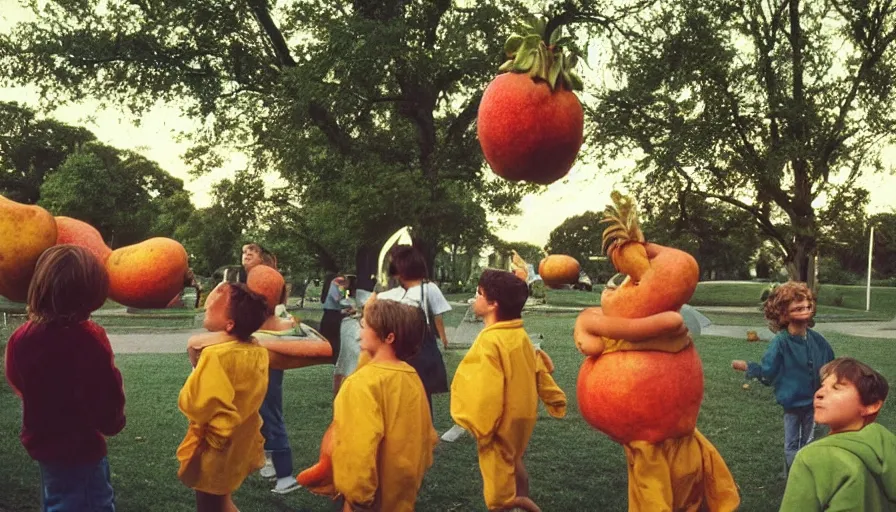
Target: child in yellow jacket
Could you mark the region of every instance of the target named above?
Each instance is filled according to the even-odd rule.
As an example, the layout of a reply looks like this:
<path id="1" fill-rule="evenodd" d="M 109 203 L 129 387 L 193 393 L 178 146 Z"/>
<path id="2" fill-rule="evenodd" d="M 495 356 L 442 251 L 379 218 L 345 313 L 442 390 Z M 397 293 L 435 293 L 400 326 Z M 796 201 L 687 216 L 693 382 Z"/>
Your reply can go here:
<path id="1" fill-rule="evenodd" d="M 335 490 L 345 498 L 345 510 L 370 510 L 394 512 L 412 512 L 425 472 L 432 464 L 437 435 L 433 428 L 426 393 L 415 369 L 405 362 L 419 350 L 423 332 L 422 320 L 416 308 L 393 301 L 378 300 L 366 305 L 361 323 L 360 344 L 362 352 L 370 355 L 370 362 L 361 366 L 343 382 L 334 402 L 332 465 Z"/>
<path id="2" fill-rule="evenodd" d="M 184 385 L 178 397 L 178 406 L 189 421 L 188 432 L 176 452 L 180 465 L 177 477 L 196 492 L 197 511 L 236 511 L 231 496 L 248 474 L 262 467 L 264 458 L 259 409 L 265 396 L 268 380 L 268 352 L 250 336 L 264 323 L 267 306 L 263 297 L 250 291 L 244 284 L 221 283 L 207 298 L 204 327 L 210 331 L 227 333 L 232 340 L 204 347 L 198 357 L 198 363 Z"/>
<path id="3" fill-rule="evenodd" d="M 565 397 L 550 377 L 551 359 L 538 355 L 523 327 L 521 313 L 528 296 L 528 288 L 522 280 L 507 271 L 485 270 L 480 278 L 473 311 L 484 320 L 485 326 L 457 369 L 451 387 L 451 414 L 456 423 L 471 433 L 477 441 L 485 502 L 489 510 L 509 510 L 515 508 L 538 512 L 538 507 L 528 496 L 528 476 L 522 459 L 536 422 L 540 380 L 542 395 L 552 416 L 565 415 Z"/>

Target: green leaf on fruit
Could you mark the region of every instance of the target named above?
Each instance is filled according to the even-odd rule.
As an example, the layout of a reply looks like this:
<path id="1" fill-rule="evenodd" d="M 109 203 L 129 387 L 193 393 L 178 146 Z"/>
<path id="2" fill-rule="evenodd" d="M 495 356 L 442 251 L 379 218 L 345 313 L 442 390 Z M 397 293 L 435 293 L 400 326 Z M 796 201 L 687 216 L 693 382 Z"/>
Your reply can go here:
<path id="1" fill-rule="evenodd" d="M 506 61 L 498 68 L 499 73 L 500 72 L 504 72 L 509 71 L 513 69 L 514 60 L 511 59 Z"/>
<path id="2" fill-rule="evenodd" d="M 570 89 L 574 91 L 577 90 L 583 90 L 584 86 L 583 82 L 579 76 L 573 72 L 568 73 L 570 78 L 569 83 Z"/>
<path id="3" fill-rule="evenodd" d="M 564 58 L 562 54 L 557 57 L 551 66 L 548 76 L 548 81 L 550 86 L 552 90 L 555 88 L 557 80 L 563 68 L 563 64 Z"/>
<path id="4" fill-rule="evenodd" d="M 538 54 L 537 50 L 532 49 L 526 52 L 519 52 L 514 60 L 514 70 L 520 72 L 526 72 L 530 70 L 535 63 Z"/>
<path id="5" fill-rule="evenodd" d="M 566 60 L 567 64 L 566 68 L 569 69 L 574 69 L 578 61 L 578 57 L 575 53 L 571 53 Z"/>
<path id="6" fill-rule="evenodd" d="M 557 45 L 559 40 L 561 40 L 562 36 L 562 26 L 558 26 L 553 32 L 550 36 L 550 45 L 555 46 Z"/>
<path id="7" fill-rule="evenodd" d="M 505 54 L 509 57 L 511 56 L 519 50 L 523 44 L 524 40 L 522 36 L 514 34 L 507 39 L 504 46 L 504 50 Z"/>

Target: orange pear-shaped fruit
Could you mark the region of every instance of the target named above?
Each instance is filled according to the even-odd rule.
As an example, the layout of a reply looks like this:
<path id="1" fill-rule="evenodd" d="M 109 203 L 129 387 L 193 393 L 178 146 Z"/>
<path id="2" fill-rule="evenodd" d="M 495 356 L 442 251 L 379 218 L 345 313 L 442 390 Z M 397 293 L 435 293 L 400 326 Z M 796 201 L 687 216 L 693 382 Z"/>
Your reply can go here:
<path id="1" fill-rule="evenodd" d="M 110 278 L 109 297 L 123 305 L 138 308 L 164 308 L 178 294 L 183 290 L 185 277 L 188 270 L 188 255 L 180 243 L 169 238 L 158 237 L 112 251 L 106 261 L 106 267 Z"/>
<path id="2" fill-rule="evenodd" d="M 39 206 L 22 204 L 0 196 L 0 295 L 14 301 L 23 302 L 27 299 L 28 288 L 38 259 L 43 251 L 55 244 L 57 237 L 56 221 L 51 214 Z"/>

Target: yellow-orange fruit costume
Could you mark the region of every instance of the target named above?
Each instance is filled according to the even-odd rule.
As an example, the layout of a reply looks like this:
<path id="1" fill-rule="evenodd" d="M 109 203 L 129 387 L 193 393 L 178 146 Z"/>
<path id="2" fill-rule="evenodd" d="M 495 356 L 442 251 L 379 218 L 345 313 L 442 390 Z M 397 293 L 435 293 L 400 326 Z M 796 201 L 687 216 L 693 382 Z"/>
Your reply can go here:
<path id="1" fill-rule="evenodd" d="M 586 421 L 624 447 L 628 463 L 629 491 L 629 510 L 653 512 L 706 509 L 716 511 L 736 510 L 740 502 L 736 485 L 722 457 L 711 443 L 696 430 L 696 422 L 703 396 L 703 375 L 701 362 L 679 310 L 692 296 L 699 278 L 698 266 L 693 257 L 677 249 L 646 243 L 639 227 L 633 200 L 613 192 L 614 205 L 608 208 L 606 222 L 611 223 L 604 233 L 604 247 L 617 270 L 628 275 L 621 285 L 608 286 L 601 295 L 601 308 L 590 308 L 579 314 L 574 331 L 575 346 L 587 357 L 580 370 L 577 386 L 579 408 Z"/>

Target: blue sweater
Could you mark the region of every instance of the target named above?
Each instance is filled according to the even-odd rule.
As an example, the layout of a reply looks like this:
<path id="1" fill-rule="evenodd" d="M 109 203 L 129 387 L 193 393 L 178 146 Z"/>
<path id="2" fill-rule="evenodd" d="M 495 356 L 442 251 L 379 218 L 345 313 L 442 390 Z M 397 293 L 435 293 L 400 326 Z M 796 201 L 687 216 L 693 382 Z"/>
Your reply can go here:
<path id="1" fill-rule="evenodd" d="M 819 371 L 824 364 L 834 359 L 833 350 L 823 336 L 814 330 L 808 329 L 805 337 L 791 334 L 786 330 L 780 331 L 772 340 L 760 363 L 749 362 L 746 374 L 746 378 L 758 378 L 763 383 L 774 387 L 777 402 L 786 410 L 810 406 L 813 404 L 814 394 L 821 385 Z"/>

